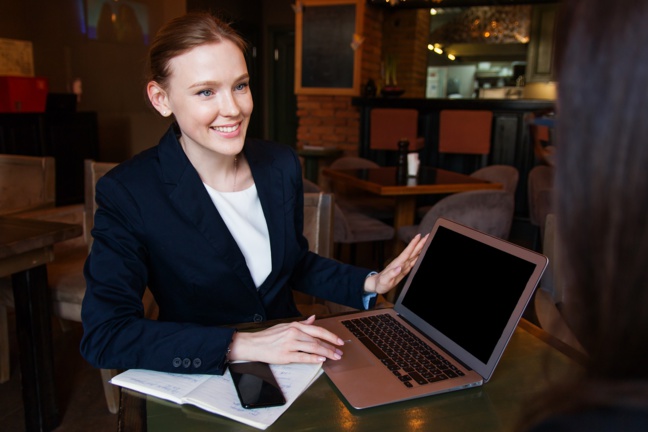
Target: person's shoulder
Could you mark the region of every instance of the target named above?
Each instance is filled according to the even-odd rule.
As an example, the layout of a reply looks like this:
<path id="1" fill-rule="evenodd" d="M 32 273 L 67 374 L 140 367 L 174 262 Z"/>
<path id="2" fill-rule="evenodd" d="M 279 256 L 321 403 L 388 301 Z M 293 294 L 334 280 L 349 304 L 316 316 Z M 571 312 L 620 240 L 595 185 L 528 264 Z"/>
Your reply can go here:
<path id="1" fill-rule="evenodd" d="M 648 409 L 642 409 L 622 408 L 605 408 L 593 409 L 572 413 L 558 415 L 548 418 L 529 430 L 529 432 L 579 432 L 583 431 L 614 432 L 620 431 L 629 432 L 643 432 L 648 431 Z"/>
<path id="2" fill-rule="evenodd" d="M 145 175 L 157 164 L 158 158 L 158 148 L 156 146 L 145 150 L 130 158 L 118 164 L 105 175 L 105 176 L 122 181 L 127 181 L 133 178 L 140 178 Z"/>

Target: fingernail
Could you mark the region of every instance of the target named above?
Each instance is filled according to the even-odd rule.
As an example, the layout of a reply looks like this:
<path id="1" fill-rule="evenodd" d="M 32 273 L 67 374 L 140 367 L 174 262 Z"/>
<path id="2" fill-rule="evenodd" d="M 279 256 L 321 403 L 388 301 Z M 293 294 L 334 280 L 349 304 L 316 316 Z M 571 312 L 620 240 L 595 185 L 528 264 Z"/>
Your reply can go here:
<path id="1" fill-rule="evenodd" d="M 343 352 L 341 350 L 337 349 L 336 348 L 335 353 L 341 356 L 342 354 L 343 356 Z"/>
<path id="2" fill-rule="evenodd" d="M 340 355 L 336 352 L 333 357 L 335 357 L 333 358 L 337 360 L 341 359 L 341 355 Z"/>
<path id="3" fill-rule="evenodd" d="M 318 357 L 318 361 L 321 362 L 327 361 L 326 360 L 326 358 L 324 357 Z"/>
<path id="4" fill-rule="evenodd" d="M 337 343 L 338 345 L 342 345 L 346 342 L 340 338 L 337 339 Z"/>

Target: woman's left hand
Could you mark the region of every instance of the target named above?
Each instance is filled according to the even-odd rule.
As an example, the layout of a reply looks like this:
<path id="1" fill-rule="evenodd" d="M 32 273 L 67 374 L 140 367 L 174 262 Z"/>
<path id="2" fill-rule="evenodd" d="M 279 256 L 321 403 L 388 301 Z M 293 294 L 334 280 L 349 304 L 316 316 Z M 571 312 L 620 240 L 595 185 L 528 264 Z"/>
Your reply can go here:
<path id="1" fill-rule="evenodd" d="M 375 275 L 369 277 L 365 280 L 364 291 L 368 293 L 374 293 L 383 294 L 394 288 L 409 272 L 415 264 L 427 239 L 429 234 L 422 238 L 420 234 L 417 234 L 399 256 L 392 261 L 383 271 Z"/>

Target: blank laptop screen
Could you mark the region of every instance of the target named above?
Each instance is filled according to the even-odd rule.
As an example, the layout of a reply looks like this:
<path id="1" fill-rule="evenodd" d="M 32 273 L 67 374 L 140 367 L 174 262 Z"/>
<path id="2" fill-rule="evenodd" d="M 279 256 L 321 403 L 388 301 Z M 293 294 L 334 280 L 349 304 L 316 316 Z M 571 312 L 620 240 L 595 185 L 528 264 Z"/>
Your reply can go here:
<path id="1" fill-rule="evenodd" d="M 402 304 L 481 361 L 487 363 L 536 266 L 535 264 L 440 226 L 430 244 L 404 298 Z"/>

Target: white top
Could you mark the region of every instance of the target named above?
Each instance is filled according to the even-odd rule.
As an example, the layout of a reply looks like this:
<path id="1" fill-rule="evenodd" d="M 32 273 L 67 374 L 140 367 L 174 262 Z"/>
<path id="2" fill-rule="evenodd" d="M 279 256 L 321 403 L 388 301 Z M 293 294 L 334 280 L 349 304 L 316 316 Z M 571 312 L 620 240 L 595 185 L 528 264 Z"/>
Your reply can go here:
<path id="1" fill-rule="evenodd" d="M 220 192 L 204 184 L 211 198 L 245 258 L 247 266 L 257 288 L 262 284 L 271 272 L 271 252 L 269 234 L 265 217 L 261 206 L 256 187 L 254 184 L 246 190 L 234 192 Z"/>

